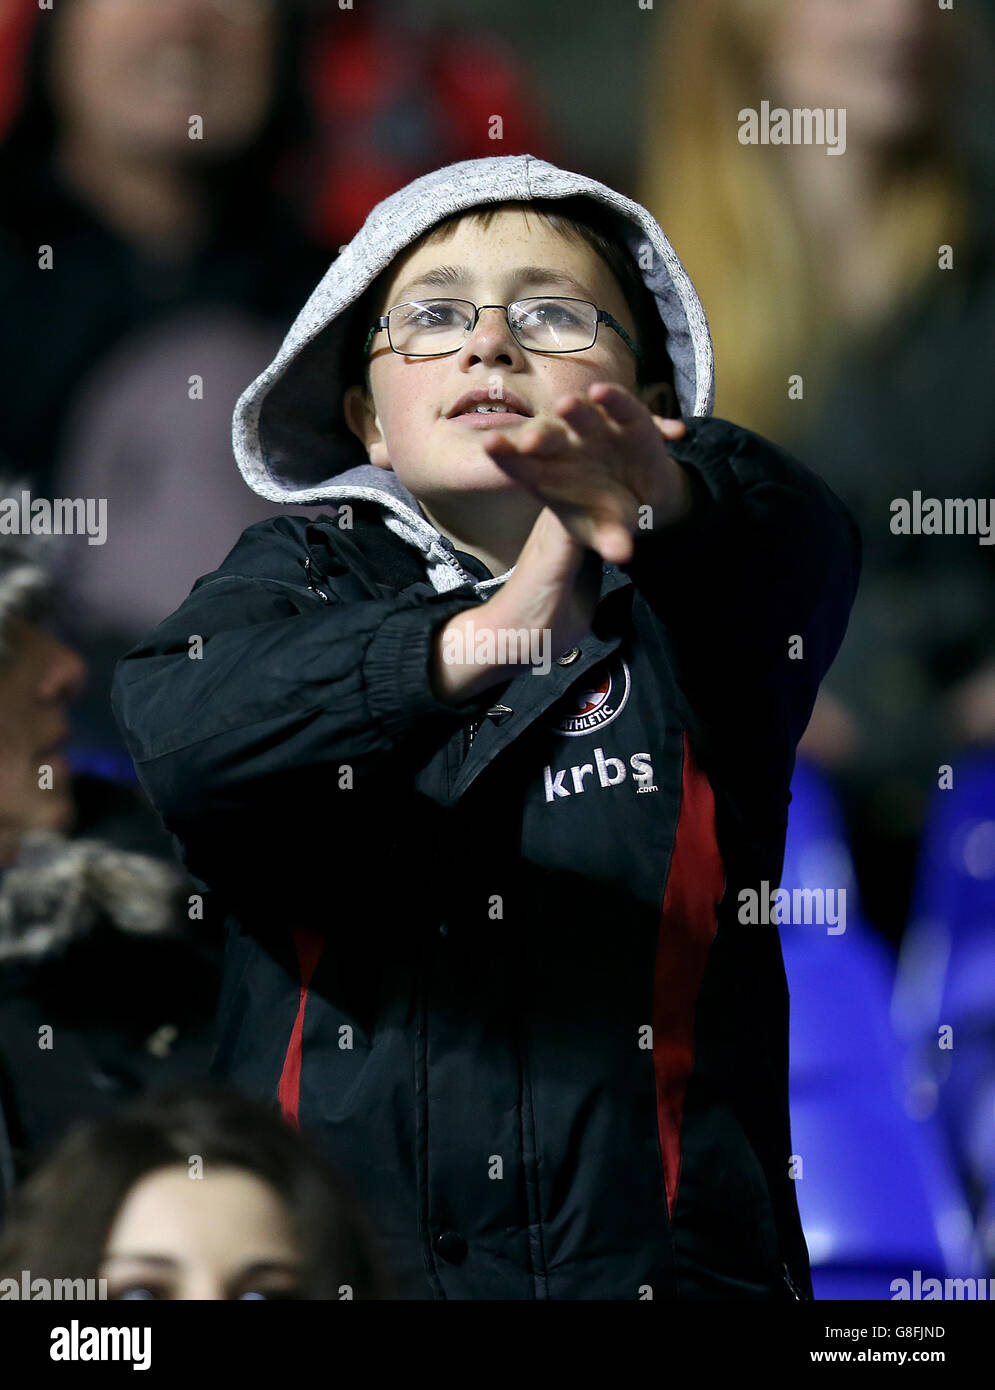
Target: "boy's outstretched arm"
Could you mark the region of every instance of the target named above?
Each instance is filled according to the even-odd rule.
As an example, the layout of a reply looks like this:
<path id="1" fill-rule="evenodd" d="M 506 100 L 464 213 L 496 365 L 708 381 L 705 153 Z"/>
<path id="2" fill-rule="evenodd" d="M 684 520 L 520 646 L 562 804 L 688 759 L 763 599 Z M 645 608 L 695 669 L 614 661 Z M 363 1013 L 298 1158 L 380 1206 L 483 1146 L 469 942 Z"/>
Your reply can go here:
<path id="1" fill-rule="evenodd" d="M 696 501 L 690 515 L 675 525 L 635 536 L 633 559 L 625 566 L 637 588 L 666 624 L 678 682 L 702 721 L 704 738 L 727 758 L 739 762 L 757 741 L 781 764 L 768 770 L 790 780 L 795 749 L 810 719 L 819 686 L 843 640 L 858 581 L 861 561 L 860 533 L 848 511 L 823 481 L 784 451 L 755 434 L 720 419 L 693 421 L 686 436 L 670 445 L 673 456 L 691 479 Z"/>
<path id="2" fill-rule="evenodd" d="M 282 516 L 250 527 L 217 572 L 200 579 L 179 609 L 119 662 L 111 701 L 143 786 L 170 829 L 181 835 L 188 822 L 257 805 L 275 811 L 282 794 L 291 795 L 295 778 L 325 774 L 332 785 L 346 763 L 356 778 L 376 772 L 387 758 L 445 743 L 457 725 L 480 715 L 497 696 L 486 689 L 456 708 L 438 695 L 429 675 L 435 634 L 451 615 L 484 606 L 468 589 L 458 593 L 407 592 L 385 599 L 361 598 L 347 602 L 324 598 L 307 583 L 303 520 Z"/>
<path id="3" fill-rule="evenodd" d="M 483 445 L 493 459 L 553 509 L 574 535 L 626 570 L 641 597 L 665 624 L 669 659 L 687 703 L 688 721 L 703 747 L 717 754 L 735 781 L 737 771 L 779 796 L 789 780 L 796 746 L 810 718 L 818 687 L 842 642 L 860 570 L 860 534 L 845 507 L 822 481 L 783 450 L 747 430 L 717 418 L 668 421 L 654 416 L 624 388 L 608 383 L 591 386 L 587 398 L 564 398 L 554 419 L 537 421 L 508 436 L 495 431 Z"/>

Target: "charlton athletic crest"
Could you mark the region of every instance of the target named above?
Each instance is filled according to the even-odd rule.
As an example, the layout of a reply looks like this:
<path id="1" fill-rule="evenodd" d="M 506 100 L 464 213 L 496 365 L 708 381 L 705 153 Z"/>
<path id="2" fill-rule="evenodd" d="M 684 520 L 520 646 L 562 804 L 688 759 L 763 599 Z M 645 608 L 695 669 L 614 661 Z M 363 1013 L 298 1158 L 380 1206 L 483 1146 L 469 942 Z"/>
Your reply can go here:
<path id="1" fill-rule="evenodd" d="M 580 736 L 599 729 L 613 721 L 624 708 L 630 689 L 630 671 L 624 660 L 616 657 L 596 666 L 585 675 L 584 684 L 565 698 L 558 707 L 558 716 L 554 731 L 568 736 Z"/>

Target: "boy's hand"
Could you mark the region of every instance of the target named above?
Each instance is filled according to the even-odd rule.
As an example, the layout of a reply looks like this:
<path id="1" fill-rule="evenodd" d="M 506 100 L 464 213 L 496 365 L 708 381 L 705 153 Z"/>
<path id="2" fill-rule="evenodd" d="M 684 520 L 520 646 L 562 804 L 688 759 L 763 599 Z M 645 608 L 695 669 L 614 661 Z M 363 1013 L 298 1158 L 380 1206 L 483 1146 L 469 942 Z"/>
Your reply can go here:
<path id="1" fill-rule="evenodd" d="M 482 441 L 485 452 L 507 473 L 546 504 L 578 542 L 598 552 L 606 562 L 621 564 L 631 560 L 634 549 L 632 537 L 640 530 L 657 529 L 685 517 L 692 508 L 692 493 L 686 474 L 668 452 L 666 441 L 680 438 L 687 432 L 683 421 L 656 416 L 629 390 L 613 383 L 595 383 L 584 394 L 559 397 L 553 416 L 539 416 L 510 434 L 500 431 L 487 432 Z M 652 509 L 641 517 L 640 508 L 645 505 Z"/>

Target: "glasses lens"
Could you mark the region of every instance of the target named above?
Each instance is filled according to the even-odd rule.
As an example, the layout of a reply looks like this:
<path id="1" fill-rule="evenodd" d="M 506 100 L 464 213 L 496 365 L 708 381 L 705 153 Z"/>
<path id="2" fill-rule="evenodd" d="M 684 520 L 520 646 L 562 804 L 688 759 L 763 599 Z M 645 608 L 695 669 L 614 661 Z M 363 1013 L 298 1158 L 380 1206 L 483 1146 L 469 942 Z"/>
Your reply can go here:
<path id="1" fill-rule="evenodd" d="M 531 298 L 519 301 L 510 307 L 509 316 L 512 328 L 521 343 L 528 348 L 539 351 L 560 352 L 576 351 L 591 347 L 595 341 L 597 324 L 597 310 L 595 306 L 584 301 L 553 297 L 549 298 Z"/>
<path id="2" fill-rule="evenodd" d="M 390 343 L 395 352 L 407 355 L 431 355 L 455 350 L 461 346 L 475 312 L 473 305 L 465 301 L 442 299 L 432 299 L 400 304 L 388 312 L 388 328 Z"/>

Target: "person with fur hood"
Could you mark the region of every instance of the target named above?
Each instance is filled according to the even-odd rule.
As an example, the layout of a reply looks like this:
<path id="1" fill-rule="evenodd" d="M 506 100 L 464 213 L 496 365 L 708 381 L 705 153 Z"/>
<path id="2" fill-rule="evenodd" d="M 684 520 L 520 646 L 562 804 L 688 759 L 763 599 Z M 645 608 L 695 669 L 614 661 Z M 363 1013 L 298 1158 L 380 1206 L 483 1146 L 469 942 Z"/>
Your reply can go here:
<path id="1" fill-rule="evenodd" d="M 218 974 L 211 929 L 192 936 L 187 918 L 192 890 L 154 816 L 136 789 L 74 774 L 66 752 L 69 704 L 85 682 L 85 663 L 53 630 L 57 598 L 46 551 L 54 542 L 40 536 L 0 535 L 0 1200 L 76 1120 L 105 1114 L 123 1099 L 153 1084 L 191 1080 L 207 1073 Z M 18 489 L 0 482 L 0 497 L 15 496 Z"/>

